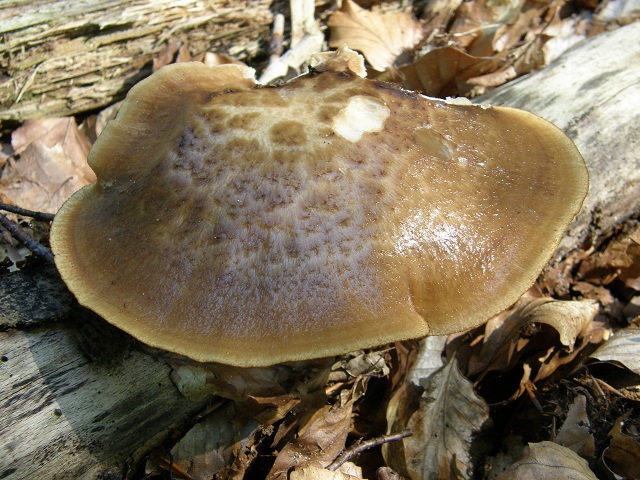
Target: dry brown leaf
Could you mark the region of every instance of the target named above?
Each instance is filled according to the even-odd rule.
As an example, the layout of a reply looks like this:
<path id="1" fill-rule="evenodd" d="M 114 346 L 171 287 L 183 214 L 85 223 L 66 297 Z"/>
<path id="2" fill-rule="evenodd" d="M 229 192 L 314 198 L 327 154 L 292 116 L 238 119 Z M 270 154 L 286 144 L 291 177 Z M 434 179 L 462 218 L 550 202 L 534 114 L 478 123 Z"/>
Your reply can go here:
<path id="1" fill-rule="evenodd" d="M 483 94 L 488 87 L 496 87 L 502 85 L 518 76 L 518 73 L 512 65 L 505 65 L 497 71 L 471 78 L 467 80 L 468 85 L 475 87 L 472 92 L 475 94 Z"/>
<path id="2" fill-rule="evenodd" d="M 432 50 L 414 63 L 398 68 L 399 79 L 394 79 L 390 73 L 380 79 L 394 81 L 400 81 L 405 88 L 412 90 L 421 91 L 430 96 L 441 97 L 465 95 L 474 87 L 467 80 L 496 71 L 505 59 L 498 56 L 492 57 L 474 57 L 454 48 L 445 47 Z"/>
<path id="3" fill-rule="evenodd" d="M 19 160 L 9 159 L 0 180 L 0 198 L 5 202 L 14 204 L 32 210 L 55 213 L 65 200 L 78 189 L 95 181 L 95 176 L 86 161 L 90 145 L 88 139 L 79 131 L 74 118 L 66 118 L 30 120 L 12 133 L 12 144 L 16 154 L 20 156 Z"/>
<path id="4" fill-rule="evenodd" d="M 584 395 L 579 395 L 574 400 L 569 409 L 566 417 L 557 435 L 554 440 L 558 444 L 568 448 L 584 458 L 590 458 L 594 456 L 595 452 L 595 441 L 590 432 L 590 422 L 586 410 L 587 400 Z"/>
<path id="5" fill-rule="evenodd" d="M 216 66 L 230 64 L 235 64 L 240 65 L 247 66 L 245 63 L 232 57 L 228 55 L 210 52 L 206 52 L 202 58 L 202 62 L 206 65 L 211 67 Z"/>
<path id="6" fill-rule="evenodd" d="M 92 115 L 86 118 L 79 127 L 79 130 L 88 138 L 90 143 L 93 144 L 101 133 L 109 121 L 114 119 L 122 103 L 122 101 L 113 104 L 103 109 L 96 115 Z"/>
<path id="7" fill-rule="evenodd" d="M 572 301 L 560 301 L 546 298 L 518 302 L 519 306 L 509 316 L 499 315 L 484 326 L 484 336 L 479 328 L 475 333 L 455 338 L 447 347 L 447 355 L 460 359 L 463 371 L 473 380 L 479 393 L 492 403 L 500 403 L 512 400 L 532 389 L 533 384 L 576 368 L 593 347 L 602 342 L 609 332 L 608 327 L 598 320 L 594 321 L 599 310 L 598 304 L 592 300 Z"/>
<path id="8" fill-rule="evenodd" d="M 560 339 L 560 343 L 567 348 L 569 352 L 573 351 L 576 341 L 581 334 L 587 331 L 588 327 L 599 312 L 599 307 L 597 303 L 591 300 L 565 301 L 546 299 L 540 299 L 532 302 L 524 308 L 521 314 L 525 323 L 541 323 L 546 324 L 552 327 L 558 332 Z"/>
<path id="9" fill-rule="evenodd" d="M 227 465 L 238 453 L 242 444 L 245 444 L 252 433 L 258 426 L 258 422 L 252 421 L 242 424 L 237 424 L 234 420 L 237 415 L 233 404 L 229 402 L 226 407 L 215 411 L 207 416 L 193 427 L 171 450 L 173 461 L 189 473 L 194 480 L 208 480 L 214 474 Z"/>
<path id="10" fill-rule="evenodd" d="M 424 36 L 420 22 L 409 12 L 376 13 L 361 8 L 351 0 L 344 0 L 340 10 L 331 15 L 328 24 L 330 31 L 329 47 L 338 47 L 345 43 L 352 49 L 360 51 L 375 70 L 382 71 L 392 66 L 403 52 L 416 46 Z"/>
<path id="11" fill-rule="evenodd" d="M 258 397 L 272 397 L 286 395 L 294 395 L 298 392 L 311 392 L 322 389 L 326 383 L 333 358 L 328 358 L 283 364 L 266 367 L 245 368 L 215 363 L 198 363 L 165 354 L 165 361 L 172 367 L 171 378 L 178 389 L 184 396 L 194 401 L 199 401 L 208 395 L 218 395 L 235 401 L 241 402 L 250 396 Z"/>
<path id="12" fill-rule="evenodd" d="M 407 426 L 414 434 L 410 437 L 403 439 L 407 468 L 411 479 L 437 478 L 444 479 L 457 478 L 469 478 L 473 471 L 470 449 L 473 434 L 481 429 L 489 414 L 489 409 L 485 401 L 476 396 L 471 383 L 459 373 L 456 360 L 454 359 L 433 375 L 427 384 L 418 409 L 412 416 Z"/>
<path id="13" fill-rule="evenodd" d="M 456 12 L 462 4 L 462 0 L 431 0 L 425 4 L 421 17 L 425 22 L 424 27 L 426 44 L 430 44 L 436 35 L 440 34 L 450 23 Z"/>
<path id="14" fill-rule="evenodd" d="M 640 376 L 640 328 L 626 328 L 617 332 L 590 355 L 602 361 L 614 361 L 619 362 Z"/>
<path id="15" fill-rule="evenodd" d="M 516 478 L 520 480 L 597 480 L 597 478 L 589 468 L 587 461 L 580 457 L 570 449 L 549 441 L 537 443 L 531 443 L 525 451 L 524 457 L 498 476 L 496 480 L 512 480 Z"/>
<path id="16" fill-rule="evenodd" d="M 640 456 L 640 443 L 638 439 L 626 434 L 622 430 L 626 416 L 618 419 L 609 433 L 611 438 L 610 443 L 603 453 L 603 457 L 607 468 L 619 477 L 634 479 L 640 478 L 640 462 L 637 461 Z"/>
<path id="17" fill-rule="evenodd" d="M 499 2 L 488 0 L 480 0 L 469 2 L 464 2 L 457 11 L 450 32 L 454 35 L 459 46 L 466 48 L 475 55 L 492 55 L 491 41 L 498 26 L 506 22 L 511 23 L 518 15 L 522 5 L 521 0 L 508 0 Z M 485 47 L 488 43 L 489 48 Z"/>
<path id="18" fill-rule="evenodd" d="M 391 398 L 387 407 L 386 415 L 387 423 L 387 434 L 392 434 L 406 430 L 407 426 L 411 417 L 418 409 L 423 389 L 411 383 L 403 383 Z M 406 457 L 404 445 L 402 441 L 394 442 L 382 444 L 382 453 L 386 463 L 403 476 L 408 477 L 409 475 L 406 463 Z"/>
<path id="19" fill-rule="evenodd" d="M 387 364 L 387 352 L 384 350 L 376 350 L 369 352 L 359 351 L 340 357 L 338 361 L 332 366 L 329 378 L 329 382 L 344 382 L 351 381 L 362 376 L 385 376 L 389 374 L 389 367 Z"/>
<path id="20" fill-rule="evenodd" d="M 351 398 L 345 405 L 334 407 L 328 405 L 318 411 L 301 430 L 297 439 L 287 444 L 277 456 L 273 466 L 267 477 L 268 480 L 287 480 L 288 472 L 292 467 L 301 467 L 309 465 L 319 465 L 326 468 L 344 448 L 349 430 L 353 405 L 355 398 Z"/>
<path id="21" fill-rule="evenodd" d="M 543 48 L 545 41 L 544 37 L 535 37 L 530 41 L 510 51 L 510 55 L 512 59 L 511 65 L 516 72 L 518 76 L 526 74 L 545 66 L 545 58 Z"/>
<path id="22" fill-rule="evenodd" d="M 290 473 L 289 480 L 362 480 L 362 472 L 361 468 L 352 463 L 348 462 L 341 466 L 335 471 L 333 471 L 314 465 L 305 466 L 296 468 Z"/>
<path id="23" fill-rule="evenodd" d="M 191 60 L 187 45 L 178 39 L 174 39 L 169 41 L 166 46 L 153 60 L 152 70 L 155 72 L 164 66 L 173 63 L 177 63 L 189 61 Z"/>
<path id="24" fill-rule="evenodd" d="M 272 434 L 272 428 L 264 428 L 260 426 L 250 435 L 248 439 L 242 441 L 242 448 L 238 449 L 234 449 L 234 458 L 232 462 L 216 473 L 212 478 L 215 480 L 248 480 L 247 472 L 251 467 L 254 461 L 258 458 L 262 443 L 270 443 L 270 439 Z"/>
<path id="25" fill-rule="evenodd" d="M 624 233 L 621 237 L 614 240 L 601 252 L 597 252 L 583 260 L 578 271 L 578 276 L 591 283 L 596 284 L 607 285 L 617 278 L 623 281 L 640 277 L 640 225 L 636 225 L 635 227 Z"/>
<path id="26" fill-rule="evenodd" d="M 569 351 L 573 350 L 576 340 L 583 331 L 585 331 L 598 312 L 598 306 L 596 302 L 590 300 L 574 301 L 561 301 L 548 298 L 541 298 L 530 301 L 519 308 L 503 321 L 499 316 L 496 321 L 491 320 L 487 323 L 484 339 L 479 354 L 469 361 L 469 374 L 475 375 L 481 373 L 483 377 L 489 371 L 507 369 L 522 358 L 522 351 L 526 343 L 521 341 L 523 333 L 527 326 L 537 323 L 545 323 L 552 327 L 558 332 L 561 344 L 565 346 Z"/>

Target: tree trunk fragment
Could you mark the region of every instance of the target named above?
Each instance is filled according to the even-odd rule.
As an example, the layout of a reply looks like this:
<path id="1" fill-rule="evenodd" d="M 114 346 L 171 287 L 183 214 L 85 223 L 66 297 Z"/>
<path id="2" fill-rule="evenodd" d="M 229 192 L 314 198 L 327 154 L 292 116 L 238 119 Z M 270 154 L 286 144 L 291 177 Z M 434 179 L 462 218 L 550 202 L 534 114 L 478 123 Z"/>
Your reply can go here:
<path id="1" fill-rule="evenodd" d="M 24 121 L 31 118 L 68 116 L 101 108 L 122 98 L 135 83 L 151 73 L 151 61 L 169 41 L 177 39 L 187 43 L 192 57 L 206 52 L 226 53 L 243 60 L 251 59 L 260 52 L 260 39 L 268 38 L 272 17 L 270 0 L 178 0 L 87 0 L 70 2 L 66 0 L 19 1 L 0 3 L 0 123 Z"/>

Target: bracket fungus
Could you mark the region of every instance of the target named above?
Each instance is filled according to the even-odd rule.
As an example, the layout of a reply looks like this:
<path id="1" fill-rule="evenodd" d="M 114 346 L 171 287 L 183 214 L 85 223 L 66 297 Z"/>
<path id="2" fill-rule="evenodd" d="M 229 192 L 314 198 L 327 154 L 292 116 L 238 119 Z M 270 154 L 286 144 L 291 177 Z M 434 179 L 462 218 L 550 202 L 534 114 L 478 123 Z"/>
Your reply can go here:
<path id="1" fill-rule="evenodd" d="M 55 217 L 51 237 L 57 268 L 80 303 L 146 344 L 200 361 L 251 367 L 330 356 L 405 339 L 456 332 L 479 325 L 514 302 L 532 284 L 553 253 L 563 233 L 580 208 L 589 186 L 586 165 L 573 143 L 557 127 L 527 112 L 511 108 L 462 105 L 416 94 L 385 83 L 365 79 L 363 61 L 357 54 L 345 48 L 323 55 L 312 71 L 278 87 L 256 85 L 252 70 L 235 64 L 210 68 L 196 62 L 166 66 L 132 89 L 114 121 L 110 122 L 90 152 L 89 162 L 98 180 L 70 197 Z"/>

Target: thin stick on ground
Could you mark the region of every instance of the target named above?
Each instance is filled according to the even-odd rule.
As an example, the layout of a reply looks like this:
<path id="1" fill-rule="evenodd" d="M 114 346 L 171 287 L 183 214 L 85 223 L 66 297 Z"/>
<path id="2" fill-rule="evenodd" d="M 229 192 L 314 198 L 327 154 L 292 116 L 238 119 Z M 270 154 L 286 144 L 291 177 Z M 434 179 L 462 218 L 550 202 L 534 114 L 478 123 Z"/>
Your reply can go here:
<path id="1" fill-rule="evenodd" d="M 6 211 L 12 213 L 22 216 L 26 217 L 30 217 L 40 221 L 44 221 L 49 222 L 53 221 L 55 215 L 47 213 L 34 211 L 26 209 L 12 205 L 0 202 L 0 210 Z"/>
<path id="2" fill-rule="evenodd" d="M 33 253 L 44 260 L 50 263 L 54 264 L 54 257 L 51 251 L 41 245 L 33 239 L 18 226 L 4 215 L 0 213 L 0 225 L 6 229 L 11 235 L 15 239 L 29 249 Z"/>
<path id="3" fill-rule="evenodd" d="M 356 443 L 341 453 L 327 468 L 329 470 L 334 471 L 354 456 L 365 451 L 380 445 L 403 439 L 412 435 L 411 430 L 405 430 L 400 433 L 378 436 L 362 442 Z"/>

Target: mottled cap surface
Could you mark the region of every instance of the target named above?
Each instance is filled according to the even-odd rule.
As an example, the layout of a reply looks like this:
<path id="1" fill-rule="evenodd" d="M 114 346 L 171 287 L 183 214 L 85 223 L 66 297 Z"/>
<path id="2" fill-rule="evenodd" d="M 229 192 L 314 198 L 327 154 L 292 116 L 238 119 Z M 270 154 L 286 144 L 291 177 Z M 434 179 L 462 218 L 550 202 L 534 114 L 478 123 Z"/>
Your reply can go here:
<path id="1" fill-rule="evenodd" d="M 147 344 L 196 359 L 245 366 L 257 366 L 327 356 L 415 337 L 456 332 L 475 326 L 510 305 L 534 282 L 587 194 L 588 178 L 584 161 L 570 140 L 556 127 L 529 113 L 515 109 L 457 105 L 419 95 L 357 76 L 353 52 L 341 49 L 310 73 L 278 87 L 257 86 L 248 69 L 234 65 L 210 68 L 194 62 L 165 67 L 132 89 L 120 110 L 93 147 L 88 159 L 99 180 L 75 194 L 56 215 L 51 238 L 60 274 L 81 303 Z"/>

